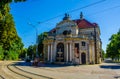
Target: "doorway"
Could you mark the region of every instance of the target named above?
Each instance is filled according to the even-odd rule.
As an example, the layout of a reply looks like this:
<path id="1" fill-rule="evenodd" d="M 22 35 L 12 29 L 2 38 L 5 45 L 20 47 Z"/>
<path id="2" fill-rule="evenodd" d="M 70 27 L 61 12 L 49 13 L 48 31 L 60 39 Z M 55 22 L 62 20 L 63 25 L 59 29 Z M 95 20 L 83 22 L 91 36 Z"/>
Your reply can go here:
<path id="1" fill-rule="evenodd" d="M 86 64 L 86 55 L 87 54 L 83 53 L 81 55 L 81 60 L 82 64 Z"/>

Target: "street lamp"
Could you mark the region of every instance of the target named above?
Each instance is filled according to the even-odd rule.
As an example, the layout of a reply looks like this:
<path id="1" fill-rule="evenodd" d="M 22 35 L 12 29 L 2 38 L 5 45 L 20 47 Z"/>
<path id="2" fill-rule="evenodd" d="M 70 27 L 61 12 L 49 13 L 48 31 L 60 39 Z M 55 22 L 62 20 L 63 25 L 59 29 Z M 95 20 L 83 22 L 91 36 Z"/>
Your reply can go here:
<path id="1" fill-rule="evenodd" d="M 37 25 L 34 25 L 30 23 L 27 23 L 30 25 L 35 29 L 36 33 L 36 58 L 40 57 L 38 55 L 38 30 L 36 26 Z"/>

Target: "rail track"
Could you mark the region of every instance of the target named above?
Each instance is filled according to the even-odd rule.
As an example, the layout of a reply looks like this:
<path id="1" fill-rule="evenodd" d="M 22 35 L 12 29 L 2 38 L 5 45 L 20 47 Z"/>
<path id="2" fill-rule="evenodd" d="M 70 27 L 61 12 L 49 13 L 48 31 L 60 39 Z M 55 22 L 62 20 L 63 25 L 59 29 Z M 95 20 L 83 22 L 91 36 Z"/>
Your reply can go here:
<path id="1" fill-rule="evenodd" d="M 10 67 L 12 65 L 8 64 L 10 65 L 7 65 L 7 68 L 12 72 L 23 77 L 27 78 L 28 79 L 33 79 L 30 77 L 25 75 L 18 72 L 14 70 Z"/>
<path id="2" fill-rule="evenodd" d="M 0 62 L 0 69 L 1 71 L 0 75 L 0 79 L 5 79 L 2 73 L 2 62 Z"/>
<path id="3" fill-rule="evenodd" d="M 26 79 L 53 79 L 53 78 L 42 75 L 34 73 L 27 71 L 24 70 L 17 67 L 16 65 L 12 64 L 13 65 L 9 64 L 8 63 L 7 67 L 10 71 L 16 74 L 25 78 Z M 2 79 L 3 79 L 3 78 L 2 77 Z"/>
<path id="4" fill-rule="evenodd" d="M 45 76 L 38 74 L 26 71 L 21 69 L 16 66 L 14 67 L 24 72 L 35 75 L 36 76 L 37 76 L 49 79 L 53 79 L 53 78 Z"/>
<path id="5" fill-rule="evenodd" d="M 0 79 L 6 79 L 1 75 L 0 75 Z"/>

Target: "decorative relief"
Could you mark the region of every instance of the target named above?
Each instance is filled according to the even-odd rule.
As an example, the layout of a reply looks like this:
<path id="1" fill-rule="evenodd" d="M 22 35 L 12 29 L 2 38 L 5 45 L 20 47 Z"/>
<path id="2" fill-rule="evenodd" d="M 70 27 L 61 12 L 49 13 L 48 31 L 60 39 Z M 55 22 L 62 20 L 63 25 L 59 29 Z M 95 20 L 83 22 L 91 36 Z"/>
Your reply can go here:
<path id="1" fill-rule="evenodd" d="M 80 41 L 82 39 L 80 38 L 65 38 L 65 41 L 72 41 L 70 40 L 76 41 Z"/>
<path id="2" fill-rule="evenodd" d="M 83 50 L 87 50 L 88 49 L 84 46 L 80 46 L 82 47 L 79 49 Z"/>
<path id="3" fill-rule="evenodd" d="M 79 38 L 75 38 L 72 40 L 77 41 L 82 40 Z"/>
<path id="4" fill-rule="evenodd" d="M 65 23 L 70 23 L 76 25 L 75 22 L 74 22 L 71 20 L 64 20 L 57 24 L 57 26 L 58 26 Z"/>
<path id="5" fill-rule="evenodd" d="M 44 39 L 43 44 L 47 44 L 53 42 L 53 40 L 45 40 Z"/>
<path id="6" fill-rule="evenodd" d="M 74 38 L 65 38 L 65 41 L 70 41 Z"/>

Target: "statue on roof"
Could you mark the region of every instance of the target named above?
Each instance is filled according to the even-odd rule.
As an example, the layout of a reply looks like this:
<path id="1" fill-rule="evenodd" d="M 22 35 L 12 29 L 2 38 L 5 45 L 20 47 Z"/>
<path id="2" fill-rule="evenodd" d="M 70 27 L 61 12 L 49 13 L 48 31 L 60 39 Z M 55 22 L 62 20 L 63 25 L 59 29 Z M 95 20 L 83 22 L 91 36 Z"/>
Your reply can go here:
<path id="1" fill-rule="evenodd" d="M 64 16 L 63 20 L 69 20 L 70 16 L 69 18 L 69 14 L 65 13 L 65 18 Z"/>
<path id="2" fill-rule="evenodd" d="M 80 16 L 81 21 L 84 17 L 83 18 L 83 13 L 81 11 Z"/>

